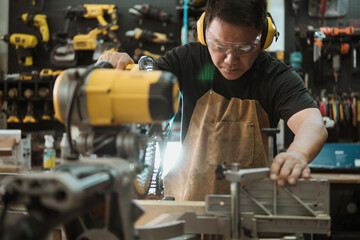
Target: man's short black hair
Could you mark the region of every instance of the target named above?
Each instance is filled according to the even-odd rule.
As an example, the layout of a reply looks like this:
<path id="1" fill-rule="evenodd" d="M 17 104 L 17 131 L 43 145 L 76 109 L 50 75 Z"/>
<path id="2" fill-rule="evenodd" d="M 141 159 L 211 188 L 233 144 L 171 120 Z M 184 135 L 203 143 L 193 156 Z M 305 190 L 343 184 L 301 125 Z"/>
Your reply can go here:
<path id="1" fill-rule="evenodd" d="M 267 9 L 267 0 L 208 0 L 206 6 L 205 11 L 206 13 L 205 18 L 205 22 L 208 27 L 214 18 L 218 18 L 228 23 L 244 26 L 250 26 L 254 25 L 258 30 L 262 30 L 265 22 Z"/>

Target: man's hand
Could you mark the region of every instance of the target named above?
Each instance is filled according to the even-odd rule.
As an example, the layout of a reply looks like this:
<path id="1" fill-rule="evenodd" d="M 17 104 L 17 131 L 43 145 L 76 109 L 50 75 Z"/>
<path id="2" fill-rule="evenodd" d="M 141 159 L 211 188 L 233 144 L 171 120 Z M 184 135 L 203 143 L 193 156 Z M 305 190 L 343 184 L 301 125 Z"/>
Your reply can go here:
<path id="1" fill-rule="evenodd" d="M 279 186 L 285 186 L 286 184 L 293 185 L 297 183 L 298 178 L 302 177 L 305 178 L 310 178 L 310 169 L 308 165 L 316 156 L 321 150 L 327 138 L 327 131 L 324 125 L 320 111 L 316 108 L 309 108 L 300 111 L 295 114 L 289 119 L 287 123 L 289 127 L 295 135 L 294 140 L 290 145 L 286 152 L 281 153 L 276 156 L 273 161 L 270 170 L 270 179 L 276 181 Z"/>
<path id="2" fill-rule="evenodd" d="M 113 52 L 111 53 L 107 53 L 100 56 L 97 62 L 102 61 L 108 61 L 112 66 L 113 64 L 114 68 L 124 70 L 128 64 L 134 64 L 134 62 L 131 58 L 127 53 Z"/>
<path id="3" fill-rule="evenodd" d="M 274 159 L 271 166 L 270 171 L 270 179 L 276 181 L 277 181 L 278 186 L 282 187 L 287 184 L 292 185 L 296 184 L 299 177 L 310 178 L 310 168 L 309 168 L 305 157 L 301 153 L 293 152 L 284 152 L 277 155 Z"/>

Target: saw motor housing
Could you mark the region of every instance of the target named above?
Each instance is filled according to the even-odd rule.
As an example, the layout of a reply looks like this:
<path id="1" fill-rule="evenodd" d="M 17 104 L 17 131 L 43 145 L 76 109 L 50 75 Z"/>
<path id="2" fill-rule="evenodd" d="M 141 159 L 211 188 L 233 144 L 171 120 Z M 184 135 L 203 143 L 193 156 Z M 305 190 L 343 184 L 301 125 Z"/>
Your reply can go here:
<path id="1" fill-rule="evenodd" d="M 77 126 L 80 131 L 80 137 L 76 139 L 76 149 L 83 154 L 95 153 L 95 154 L 125 157 L 137 157 L 138 147 L 133 148 L 142 137 L 140 125 L 159 123 L 172 118 L 177 110 L 179 85 L 176 76 L 168 72 L 156 71 L 130 71 L 90 66 L 86 68 L 75 68 L 65 71 L 59 75 L 55 83 L 53 93 L 55 117 L 67 126 Z M 128 149 L 126 154 L 124 148 Z"/>

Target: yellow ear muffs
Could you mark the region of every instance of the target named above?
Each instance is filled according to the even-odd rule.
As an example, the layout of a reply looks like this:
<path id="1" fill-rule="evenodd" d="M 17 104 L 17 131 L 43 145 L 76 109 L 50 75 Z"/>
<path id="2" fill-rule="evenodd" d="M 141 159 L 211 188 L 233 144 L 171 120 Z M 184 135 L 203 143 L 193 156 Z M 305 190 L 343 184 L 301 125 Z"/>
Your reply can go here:
<path id="1" fill-rule="evenodd" d="M 267 17 L 265 23 L 262 34 L 261 45 L 262 49 L 267 49 L 271 44 L 275 36 L 275 41 L 277 41 L 279 36 L 279 32 L 278 32 L 274 21 L 270 13 L 267 13 Z M 198 43 L 199 41 L 202 45 L 206 45 L 205 32 L 206 28 L 205 23 L 205 13 L 204 11 L 197 22 L 195 32 Z"/>
<path id="2" fill-rule="evenodd" d="M 201 43 L 202 45 L 206 45 L 205 36 L 205 30 L 206 30 L 204 18 L 205 18 L 205 13 L 204 11 L 197 22 L 196 27 L 196 35 L 197 41 Z"/>
<path id="3" fill-rule="evenodd" d="M 270 13 L 267 13 L 267 16 L 264 27 L 263 28 L 261 44 L 262 49 L 267 49 L 271 44 L 274 38 L 276 42 L 279 36 L 279 32 L 278 32 L 274 21 Z"/>

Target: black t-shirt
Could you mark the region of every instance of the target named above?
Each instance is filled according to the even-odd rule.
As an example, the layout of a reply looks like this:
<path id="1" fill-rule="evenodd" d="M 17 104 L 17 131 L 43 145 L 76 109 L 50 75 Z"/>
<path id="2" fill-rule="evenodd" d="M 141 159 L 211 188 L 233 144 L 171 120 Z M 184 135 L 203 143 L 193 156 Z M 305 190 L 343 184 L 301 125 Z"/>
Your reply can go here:
<path id="1" fill-rule="evenodd" d="M 258 100 L 268 116 L 271 127 L 276 127 L 280 119 L 284 119 L 285 123 L 295 113 L 306 108 L 316 108 L 317 106 L 314 100 L 309 94 L 300 76 L 289 66 L 274 58 L 264 51 L 260 51 L 259 55 L 251 68 L 242 76 L 238 79 L 234 80 L 229 80 L 225 79 L 213 63 L 207 47 L 197 43 L 190 43 L 186 45 L 180 46 L 168 52 L 162 57 L 156 60 L 156 68 L 162 70 L 173 72 L 178 78 L 183 99 L 182 120 L 182 141 L 184 141 L 190 122 L 193 111 L 199 98 L 212 88 L 217 93 L 229 99 L 235 97 L 241 99 L 247 99 Z"/>

